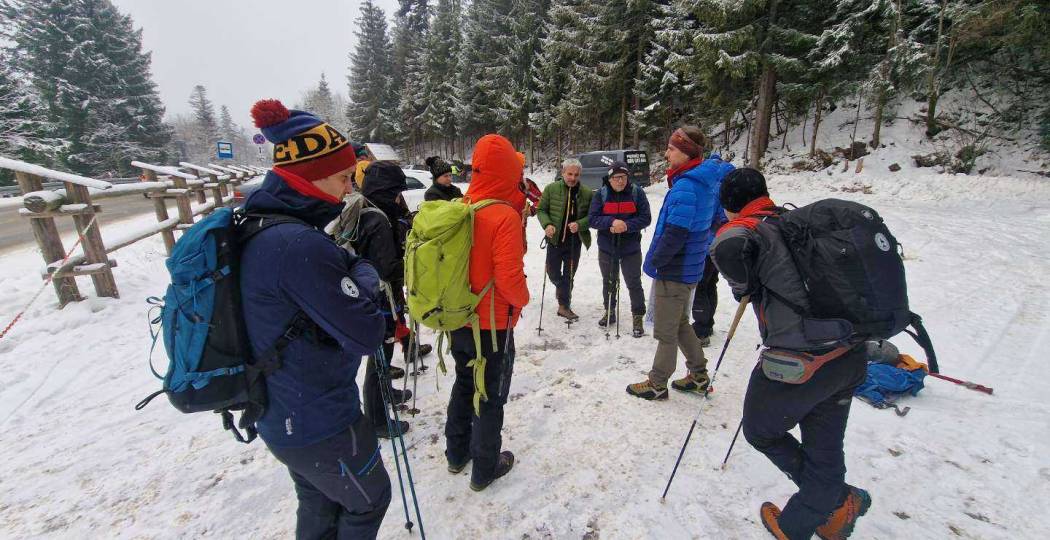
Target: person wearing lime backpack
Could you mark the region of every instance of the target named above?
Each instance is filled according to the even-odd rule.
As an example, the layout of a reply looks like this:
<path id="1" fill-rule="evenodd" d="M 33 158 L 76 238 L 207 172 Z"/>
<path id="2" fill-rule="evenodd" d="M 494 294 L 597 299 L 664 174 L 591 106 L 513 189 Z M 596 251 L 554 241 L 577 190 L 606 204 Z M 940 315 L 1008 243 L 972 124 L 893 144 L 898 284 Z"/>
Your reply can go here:
<path id="1" fill-rule="evenodd" d="M 514 346 L 513 329 L 529 297 L 524 268 L 524 232 L 520 222 L 526 199 L 519 188 L 522 168 L 510 141 L 500 135 L 490 134 L 481 138 L 475 146 L 472 161 L 472 179 L 465 198 L 471 203 L 493 200 L 506 204 L 490 204 L 478 210 L 474 217 L 473 243 L 470 249 L 469 272 L 470 289 L 476 294 L 484 292 L 475 309 L 484 338 L 480 340 L 481 354 L 485 359 L 484 381 L 488 400 L 481 400 L 477 412 L 474 406 L 475 386 L 473 360 L 478 357 L 473 329 L 468 326 L 451 332 L 451 348 L 455 363 L 455 381 L 452 387 L 445 429 L 448 470 L 458 474 L 473 460 L 470 487 L 479 492 L 510 471 L 514 463 L 514 454 L 502 450 L 501 430 L 513 369 Z M 494 330 L 495 340 L 486 336 Z"/>

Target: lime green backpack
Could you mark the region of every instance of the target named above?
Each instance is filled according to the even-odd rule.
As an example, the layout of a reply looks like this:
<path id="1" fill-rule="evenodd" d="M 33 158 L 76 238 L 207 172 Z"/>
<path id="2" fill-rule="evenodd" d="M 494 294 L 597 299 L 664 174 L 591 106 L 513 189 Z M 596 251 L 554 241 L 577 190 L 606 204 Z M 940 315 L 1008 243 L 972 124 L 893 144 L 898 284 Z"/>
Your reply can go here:
<path id="1" fill-rule="evenodd" d="M 442 350 L 443 341 L 453 331 L 462 328 L 468 324 L 472 327 L 477 355 L 469 364 L 474 370 L 475 393 L 474 398 L 475 411 L 480 415 L 480 401 L 488 399 L 484 378 L 486 360 L 481 353 L 480 326 L 476 308 L 481 299 L 494 287 L 494 281 L 490 281 L 478 295 L 471 291 L 469 275 L 470 250 L 473 243 L 474 213 L 493 204 L 507 204 L 498 200 L 485 200 L 472 204 L 456 199 L 451 201 L 428 201 L 422 203 L 407 237 L 405 252 L 405 276 L 408 310 L 413 320 L 439 333 L 437 348 L 441 373 L 447 373 Z M 498 348 L 495 326 L 495 294 L 491 297 L 490 322 L 493 350 Z"/>

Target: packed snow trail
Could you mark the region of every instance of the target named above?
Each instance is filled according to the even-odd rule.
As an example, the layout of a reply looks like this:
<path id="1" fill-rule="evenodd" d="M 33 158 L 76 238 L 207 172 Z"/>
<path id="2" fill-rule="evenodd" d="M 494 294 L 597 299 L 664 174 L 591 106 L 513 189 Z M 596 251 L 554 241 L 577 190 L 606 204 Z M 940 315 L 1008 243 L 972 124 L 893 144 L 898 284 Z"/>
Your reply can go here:
<path id="1" fill-rule="evenodd" d="M 1044 284 L 1050 269 L 1050 184 L 1033 180 L 946 176 L 838 177 L 810 174 L 769 178 L 774 200 L 799 204 L 830 196 L 859 200 L 879 210 L 904 246 L 912 309 L 924 316 L 946 374 L 994 387 L 994 397 L 930 378 L 920 396 L 901 401 L 913 409 L 904 419 L 855 400 L 846 440 L 848 481 L 870 490 L 875 503 L 856 528 L 856 538 L 1035 538 L 1050 530 L 1050 519 L 1041 504 L 1050 498 L 1050 407 L 1042 397 L 1050 381 L 1044 358 L 1050 344 L 1050 297 Z M 603 314 L 596 248 L 583 252 L 572 306 L 582 319 L 569 329 L 555 314 L 554 288 L 548 286 L 542 336 L 536 336 L 543 266 L 539 226 L 530 219 L 526 269 L 533 298 L 515 332 L 518 353 L 502 439 L 519 459 L 512 473 L 480 494 L 469 491 L 469 471 L 455 476 L 445 471 L 443 422 L 451 379 L 429 369 L 419 380 L 419 414 L 406 437 L 428 538 L 767 538 L 756 512 L 765 499 L 782 504 L 793 491 L 791 483 L 741 438 L 724 472 L 718 468 L 739 420 L 743 394 L 759 340 L 753 315 L 746 314 L 723 363 L 712 399 L 672 392 L 669 402 L 653 403 L 629 397 L 623 388 L 647 374 L 655 346 L 651 336 L 606 340 L 596 321 Z M 159 385 L 145 365 L 149 345 L 144 298 L 162 293 L 167 281 L 162 242 L 153 239 L 120 251 L 115 275 L 123 297 L 118 300 L 92 298 L 56 312 L 54 300 L 41 301 L 0 345 L 0 460 L 7 466 L 0 478 L 0 537 L 283 538 L 293 537 L 296 503 L 287 471 L 259 443 L 240 445 L 222 430 L 215 414 L 182 415 L 160 400 L 140 413 L 132 405 Z M 40 254 L 25 250 L 5 254 L 0 277 L 0 319 L 9 318 L 39 286 Z M 658 499 L 690 422 L 701 407 L 701 419 L 664 505 Z M 736 305 L 722 280 L 716 334 L 707 356 L 713 363 Z M 394 497 L 381 533 L 382 538 L 405 538 L 400 498 Z M 661 207 L 665 187 L 647 188 L 654 213 Z M 904 352 L 923 357 L 909 337 L 893 340 Z M 392 457 L 386 444 L 382 450 L 394 483 Z M 162 370 L 167 361 L 159 351 L 153 361 Z M 871 188 L 854 192 L 858 180 Z"/>

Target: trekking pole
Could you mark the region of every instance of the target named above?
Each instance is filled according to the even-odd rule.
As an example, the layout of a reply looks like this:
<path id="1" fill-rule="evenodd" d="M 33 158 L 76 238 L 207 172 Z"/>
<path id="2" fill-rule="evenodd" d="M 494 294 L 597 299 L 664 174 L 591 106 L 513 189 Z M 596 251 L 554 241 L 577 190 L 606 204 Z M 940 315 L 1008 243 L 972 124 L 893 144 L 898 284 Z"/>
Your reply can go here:
<path id="1" fill-rule="evenodd" d="M 747 305 L 750 300 L 750 296 L 746 296 L 741 299 L 739 304 L 714 371 L 707 387 L 704 392 L 704 398 L 708 396 L 730 342 L 733 337 Z M 693 420 L 689 429 L 686 437 L 660 500 L 664 501 L 677 471 L 685 451 L 690 441 L 693 432 L 698 422 L 702 409 L 702 405 Z"/>
<path id="2" fill-rule="evenodd" d="M 570 244 L 569 257 L 569 276 L 568 291 L 570 299 L 570 305 L 571 303 L 571 298 L 574 284 L 575 262 L 574 250 L 575 248 L 575 236 L 570 234 L 569 237 Z M 573 320 L 567 318 L 566 321 L 567 329 L 571 328 Z"/>
<path id="3" fill-rule="evenodd" d="M 972 390 L 982 392 L 992 396 L 993 392 L 993 389 L 979 384 L 943 375 L 931 371 L 927 374 L 933 377 L 960 385 Z"/>
<path id="4" fill-rule="evenodd" d="M 604 296 L 606 296 L 605 332 L 605 337 L 607 341 L 610 339 L 609 325 L 610 318 L 611 318 L 613 298 L 613 286 L 611 282 L 611 279 L 613 275 L 613 268 L 610 268 L 609 276 L 606 280 L 606 285 L 608 288 L 608 293 Z"/>
<path id="5" fill-rule="evenodd" d="M 411 320 L 412 328 L 410 335 L 410 339 L 409 343 L 413 358 L 412 359 L 414 375 L 413 374 L 412 405 L 408 412 L 413 416 L 420 412 L 416 406 L 416 402 L 418 395 L 418 377 L 421 372 L 420 366 L 421 362 L 420 357 L 419 330 L 418 322 Z"/>
<path id="6" fill-rule="evenodd" d="M 388 387 L 389 380 L 385 372 L 385 356 L 382 344 L 377 350 L 373 359 L 379 379 L 380 392 L 384 407 L 383 414 L 387 422 L 388 435 L 393 435 L 395 431 L 394 422 L 387 413 L 388 408 L 392 412 L 396 410 L 392 401 L 393 397 Z M 394 436 L 390 438 L 395 464 L 405 516 L 405 528 L 411 530 L 413 525 L 410 519 L 399 457 Z M 400 426 L 395 430 L 400 433 Z"/>
<path id="7" fill-rule="evenodd" d="M 615 238 L 615 249 L 616 255 L 614 276 L 616 280 L 615 287 L 615 296 L 614 294 L 616 309 L 616 339 L 620 339 L 620 301 L 619 297 L 621 280 L 620 274 L 622 261 L 620 254 L 620 235 L 618 232 Z"/>
<path id="8" fill-rule="evenodd" d="M 548 267 L 545 256 L 545 261 L 543 275 L 543 282 L 541 290 L 541 300 L 539 318 L 537 328 L 537 336 L 541 335 L 543 330 L 542 325 L 545 296 L 545 287 L 546 289 Z M 545 235 L 540 244 L 540 249 L 545 250 L 547 246 L 547 239 Z"/>
<path id="9" fill-rule="evenodd" d="M 727 451 L 723 461 L 721 465 L 721 470 L 725 470 L 726 466 L 732 450 L 742 429 L 742 418 L 739 423 L 730 445 Z"/>
<path id="10" fill-rule="evenodd" d="M 388 433 L 396 435 L 390 439 L 394 453 L 395 465 L 398 475 L 406 521 L 405 528 L 410 531 L 414 528 L 409 514 L 400 464 L 402 458 L 404 462 L 404 468 L 407 475 L 417 521 L 422 539 L 426 538 L 411 470 L 397 408 L 393 406 L 393 398 L 392 387 L 383 383 L 382 378 L 390 375 L 381 375 L 381 389 L 388 395 L 384 396 L 385 405 L 390 408 L 393 418 L 387 415 Z M 377 358 L 381 360 L 381 367 L 389 367 L 383 348 L 379 347 L 377 351 Z M 401 447 L 400 457 L 397 446 L 399 440 Z"/>

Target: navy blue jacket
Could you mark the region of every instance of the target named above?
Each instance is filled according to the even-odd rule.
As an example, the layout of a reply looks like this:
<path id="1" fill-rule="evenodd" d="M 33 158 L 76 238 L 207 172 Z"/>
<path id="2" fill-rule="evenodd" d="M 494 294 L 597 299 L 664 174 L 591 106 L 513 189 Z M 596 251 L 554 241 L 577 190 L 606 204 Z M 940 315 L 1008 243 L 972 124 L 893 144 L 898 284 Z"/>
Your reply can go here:
<path id="1" fill-rule="evenodd" d="M 310 224 L 284 223 L 264 229 L 249 240 L 241 254 L 241 292 L 246 327 L 253 355 L 259 359 L 267 353 L 300 310 L 319 326 L 323 340 L 310 335 L 293 340 L 280 355 L 282 366 L 266 378 L 269 402 L 265 413 L 257 423 L 258 432 L 268 445 L 279 447 L 302 447 L 322 441 L 348 428 L 361 414 L 359 391 L 355 380 L 362 356 L 373 353 L 383 342 L 384 328 L 378 275 L 371 264 L 339 247 L 320 229 L 339 215 L 343 204 L 334 204 L 296 192 L 275 173 L 269 172 L 261 188 L 248 197 L 244 208 L 249 212 L 274 213 L 296 217 Z"/>
<path id="2" fill-rule="evenodd" d="M 623 256 L 633 255 L 641 251 L 642 230 L 651 223 L 651 214 L 649 202 L 643 189 L 629 182 L 622 192 L 616 192 L 607 184 L 595 192 L 589 211 L 589 221 L 590 227 L 597 230 L 597 244 L 600 251 L 609 254 Z M 627 226 L 626 232 L 615 235 L 608 230 L 616 219 L 623 220 Z M 619 236 L 619 251 L 615 248 L 615 236 Z"/>
<path id="3" fill-rule="evenodd" d="M 732 165 L 721 160 L 718 154 L 712 154 L 698 165 L 677 175 L 673 180 L 673 185 L 665 197 L 643 267 L 646 274 L 655 279 L 694 284 L 698 282 L 703 272 L 705 260 L 714 232 L 711 227 L 716 217 L 723 212 L 719 202 L 719 191 L 723 178 L 734 169 Z"/>

